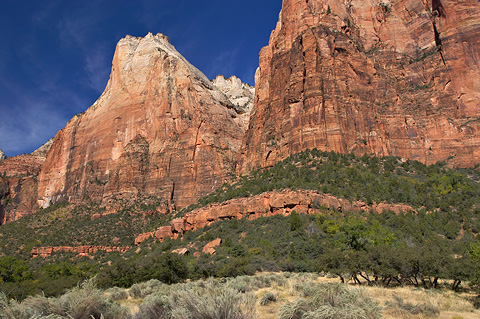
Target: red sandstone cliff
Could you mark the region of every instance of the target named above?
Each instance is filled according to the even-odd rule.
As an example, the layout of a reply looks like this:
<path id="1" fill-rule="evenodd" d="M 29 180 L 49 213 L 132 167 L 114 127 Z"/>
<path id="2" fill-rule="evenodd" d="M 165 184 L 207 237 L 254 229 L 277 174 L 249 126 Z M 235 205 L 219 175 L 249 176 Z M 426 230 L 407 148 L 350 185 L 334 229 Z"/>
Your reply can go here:
<path id="1" fill-rule="evenodd" d="M 429 163 L 449 159 L 452 165 L 467 166 L 480 163 L 480 112 L 480 7 L 476 0 L 284 0 L 280 19 L 267 47 L 262 49 L 256 79 L 255 105 L 250 116 L 250 101 L 240 95 L 252 91 L 235 79 L 217 78 L 213 83 L 183 58 L 163 35 L 148 35 L 144 38 L 127 37 L 118 43 L 107 88 L 97 102 L 84 113 L 75 117 L 58 133 L 46 158 L 33 159 L 36 155 L 17 156 L 18 163 L 33 161 L 22 174 L 17 174 L 13 159 L 5 159 L 0 166 L 7 175 L 0 180 L 0 221 L 4 222 L 35 210 L 37 201 L 43 208 L 57 201 L 68 200 L 72 202 L 95 201 L 108 205 L 115 198 L 130 198 L 153 195 L 163 197 L 167 203 L 182 207 L 194 202 L 228 180 L 238 158 L 238 170 L 243 173 L 255 167 L 265 167 L 306 148 L 383 155 L 396 155 Z"/>
<path id="2" fill-rule="evenodd" d="M 161 197 L 180 208 L 193 203 L 199 198 L 209 193 L 226 181 L 234 169 L 234 162 L 246 128 L 236 106 L 209 80 L 178 53 L 165 36 L 148 34 L 145 38 L 127 37 L 118 43 L 114 57 L 110 79 L 103 94 L 85 113 L 75 117 L 57 134 L 38 179 L 38 191 L 39 205 L 45 207 L 56 201 L 67 200 L 74 202 L 89 200 L 107 203 L 114 198 L 130 198 L 153 195 Z"/>
<path id="3" fill-rule="evenodd" d="M 51 145 L 51 141 L 48 141 L 47 143 L 35 151 L 31 154 L 26 154 L 4 159 L 0 161 L 0 225 L 16 220 L 37 210 L 37 177 L 45 161 L 46 155 Z"/>
<path id="4" fill-rule="evenodd" d="M 347 0 L 284 0 L 279 22 L 271 35 L 269 45 L 261 50 L 259 68 L 256 75 L 256 90 L 255 105 L 239 159 L 241 173 L 256 167 L 267 167 L 291 154 L 310 148 L 360 154 L 395 155 L 418 160 L 429 164 L 448 159 L 453 166 L 470 166 L 480 163 L 480 8 L 477 0 Z"/>

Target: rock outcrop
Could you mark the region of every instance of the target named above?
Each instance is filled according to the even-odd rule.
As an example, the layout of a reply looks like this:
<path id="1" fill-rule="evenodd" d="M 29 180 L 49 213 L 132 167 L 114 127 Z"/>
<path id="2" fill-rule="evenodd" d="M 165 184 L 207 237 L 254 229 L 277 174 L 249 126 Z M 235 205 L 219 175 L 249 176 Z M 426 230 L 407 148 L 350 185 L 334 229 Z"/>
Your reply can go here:
<path id="1" fill-rule="evenodd" d="M 453 166 L 471 166 L 480 163 L 480 8 L 477 0 L 347 0 L 284 0 L 279 22 L 270 37 L 269 45 L 261 50 L 258 70 L 256 74 L 256 90 L 255 105 L 240 156 L 239 170 L 243 173 L 255 167 L 267 167 L 284 158 L 307 148 L 359 154 L 394 155 L 421 161 L 428 164 L 446 160 Z"/>
<path id="2" fill-rule="evenodd" d="M 245 131 L 244 119 L 240 117 L 240 111 L 224 93 L 179 54 L 164 35 L 151 33 L 142 38 L 128 36 L 119 41 L 114 57 L 110 78 L 103 94 L 85 113 L 74 117 L 55 137 L 38 180 L 38 202 L 41 207 L 46 207 L 55 202 L 65 200 L 72 202 L 93 201 L 107 204 L 114 198 L 130 199 L 139 196 L 159 196 L 169 201 L 172 206 L 183 207 L 194 202 L 225 182 L 235 169 L 235 159 Z"/>
<path id="3" fill-rule="evenodd" d="M 322 213 L 321 207 L 339 211 L 359 212 L 364 211 L 372 211 L 380 214 L 385 211 L 391 211 L 397 214 L 412 212 L 417 213 L 412 207 L 404 204 L 397 204 L 381 203 L 370 206 L 360 201 L 351 201 L 315 191 L 297 191 L 286 190 L 282 191 L 273 191 L 250 197 L 237 198 L 218 204 L 212 204 L 192 211 L 179 218 L 175 219 L 168 225 L 160 227 L 155 231 L 138 235 L 135 240 L 135 245 L 138 245 L 147 239 L 153 237 L 157 240 L 162 241 L 166 238 L 181 238 L 186 231 L 195 231 L 218 221 L 225 220 L 246 218 L 253 220 L 258 218 L 279 215 L 287 216 L 293 211 L 300 213 L 309 214 Z"/>
<path id="4" fill-rule="evenodd" d="M 208 243 L 203 247 L 202 251 L 203 253 L 212 255 L 216 253 L 216 252 L 215 248 L 219 246 L 222 242 L 222 239 L 218 238 L 216 238 L 216 239 Z"/>
<path id="5" fill-rule="evenodd" d="M 31 155 L 37 156 L 41 156 L 46 157 L 46 155 L 50 149 L 53 143 L 54 139 L 55 138 L 51 138 L 44 144 L 40 147 L 34 151 L 33 151 Z"/>
<path id="6" fill-rule="evenodd" d="M 243 121 L 244 126 L 246 131 L 248 127 L 250 116 L 251 111 L 254 105 L 255 88 L 245 83 L 242 83 L 240 79 L 236 76 L 232 76 L 227 79 L 222 75 L 218 75 L 212 82 L 217 88 L 225 94 L 239 114 L 239 116 Z"/>
<path id="7" fill-rule="evenodd" d="M 125 246 L 127 247 L 112 246 L 114 247 L 102 246 L 77 246 L 73 247 L 67 246 L 58 246 L 56 247 L 36 247 L 32 248 L 31 253 L 31 258 L 41 257 L 45 258 L 49 256 L 54 253 L 61 252 L 67 252 L 76 253 L 78 258 L 79 257 L 89 256 L 95 253 L 99 251 L 110 252 L 117 252 L 124 253 L 132 247 Z"/>

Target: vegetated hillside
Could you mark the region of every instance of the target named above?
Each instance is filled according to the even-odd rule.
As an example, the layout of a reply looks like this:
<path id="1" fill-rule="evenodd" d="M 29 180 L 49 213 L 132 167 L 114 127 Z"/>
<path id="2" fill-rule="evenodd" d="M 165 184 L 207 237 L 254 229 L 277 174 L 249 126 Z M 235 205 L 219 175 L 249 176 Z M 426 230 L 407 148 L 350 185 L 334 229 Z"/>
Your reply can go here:
<path id="1" fill-rule="evenodd" d="M 71 288 L 80 281 L 91 277 L 98 273 L 100 265 L 110 259 L 113 254 L 109 254 L 101 250 L 92 254 L 93 260 L 87 257 L 79 258 L 75 252 L 64 252 L 55 254 L 50 258 L 31 258 L 31 248 L 45 246 L 68 246 L 73 247 L 82 246 L 103 247 L 132 247 L 136 234 L 154 229 L 164 219 L 166 215 L 157 213 L 155 209 L 162 204 L 158 198 L 149 197 L 140 199 L 134 202 L 121 201 L 116 203 L 119 208 L 116 214 L 107 214 L 106 210 L 96 205 L 81 205 L 77 206 L 66 203 L 60 203 L 11 223 L 4 225 L 0 228 L 0 289 L 12 297 L 23 299 L 27 296 L 43 291 L 46 296 L 57 295 L 67 288 Z"/>
<path id="2" fill-rule="evenodd" d="M 220 202 L 237 197 L 248 196 L 279 189 L 304 189 L 315 190 L 342 198 L 353 200 L 362 200 L 368 205 L 381 202 L 398 203 L 408 204 L 415 208 L 430 211 L 438 210 L 458 212 L 460 216 L 471 213 L 468 217 L 473 217 L 478 210 L 476 206 L 480 201 L 480 171 L 473 169 L 449 169 L 442 163 L 427 166 L 417 161 L 405 160 L 398 157 L 377 157 L 365 155 L 361 157 L 350 154 L 341 154 L 333 152 L 322 152 L 315 149 L 304 151 L 291 156 L 270 168 L 262 170 L 256 170 L 245 176 L 240 176 L 235 183 L 223 185 L 210 195 L 199 200 L 197 204 L 189 206 L 184 212 L 214 202 Z"/>
<path id="3" fill-rule="evenodd" d="M 151 207 L 139 207 L 149 202 L 140 201 L 134 205 L 127 205 L 120 212 L 91 220 L 96 207 L 54 208 L 0 228 L 4 255 L 0 260 L 0 274 L 4 283 L 1 289 L 19 298 L 38 292 L 52 282 L 58 283 L 58 287 L 49 289 L 48 294 L 55 295 L 79 279 L 98 274 L 98 283 L 104 287 L 117 286 L 128 287 L 132 284 L 154 278 L 170 283 L 213 276 L 219 277 L 252 274 L 258 271 L 324 271 L 334 274 L 345 281 L 368 282 L 373 285 L 411 285 L 427 287 L 444 286 L 442 279 L 453 279 L 447 287 L 455 289 L 467 288 L 466 281 L 475 287 L 480 277 L 480 243 L 476 236 L 480 229 L 476 204 L 480 195 L 478 172 L 472 169 L 452 170 L 440 164 L 429 166 L 413 161 L 405 161 L 395 157 L 379 158 L 367 156 L 359 157 L 311 150 L 297 154 L 270 168 L 241 177 L 233 185 L 225 185 L 197 205 L 284 188 L 303 189 L 314 189 L 348 199 L 356 199 L 371 203 L 383 201 L 410 204 L 418 213 L 396 215 L 390 211 L 379 214 L 369 212 L 357 213 L 333 211 L 321 206 L 321 215 L 302 215 L 294 212 L 289 216 L 276 216 L 249 221 L 245 219 L 222 221 L 193 232 L 188 232 L 181 238 L 160 243 L 150 239 L 123 254 L 99 252 L 92 255 L 95 259 L 76 258 L 75 254 L 57 252 L 44 260 L 40 258 L 29 259 L 30 248 L 37 245 L 80 245 L 93 244 L 111 246 L 117 237 L 119 245 L 133 246 L 134 234 L 151 230 L 172 218 L 173 216 L 140 214 L 135 212 L 154 210 L 157 204 L 152 198 Z M 216 238 L 221 238 L 222 242 L 214 255 L 202 254 L 197 258 L 192 255 Z M 180 257 L 170 251 L 185 247 L 191 253 Z"/>
<path id="4" fill-rule="evenodd" d="M 84 245 L 99 246 L 132 246 L 136 235 L 141 232 L 150 230 L 163 221 L 166 215 L 158 213 L 156 209 L 161 203 L 159 199 L 154 197 L 148 197 L 132 202 L 122 201 L 118 202 L 120 209 L 114 213 L 109 214 L 104 208 L 100 208 L 97 204 L 75 206 L 64 202 L 45 209 L 40 209 L 37 214 L 25 217 L 16 222 L 2 226 L 0 230 L 0 234 L 4 240 L 0 244 L 0 255 L 16 255 L 30 257 L 31 248 L 39 246 L 80 246 Z"/>

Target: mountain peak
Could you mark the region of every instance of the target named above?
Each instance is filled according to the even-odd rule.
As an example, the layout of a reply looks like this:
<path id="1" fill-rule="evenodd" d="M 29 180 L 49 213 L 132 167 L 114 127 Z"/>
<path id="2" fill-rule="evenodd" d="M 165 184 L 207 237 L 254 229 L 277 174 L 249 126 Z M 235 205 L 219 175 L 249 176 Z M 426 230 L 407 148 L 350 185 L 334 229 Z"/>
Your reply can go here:
<path id="1" fill-rule="evenodd" d="M 38 180 L 39 206 L 47 207 L 52 203 L 68 198 L 72 202 L 81 202 L 86 199 L 107 204 L 117 198 L 129 199 L 144 196 L 158 196 L 174 207 L 185 207 L 226 181 L 228 175 L 233 169 L 234 161 L 246 128 L 244 116 L 234 106 L 227 96 L 204 75 L 181 55 L 163 34 L 148 33 L 145 37 L 126 36 L 118 42 L 113 60 L 110 78 L 105 90 L 98 100 L 83 114 L 72 119 L 63 130 L 57 134 Z"/>

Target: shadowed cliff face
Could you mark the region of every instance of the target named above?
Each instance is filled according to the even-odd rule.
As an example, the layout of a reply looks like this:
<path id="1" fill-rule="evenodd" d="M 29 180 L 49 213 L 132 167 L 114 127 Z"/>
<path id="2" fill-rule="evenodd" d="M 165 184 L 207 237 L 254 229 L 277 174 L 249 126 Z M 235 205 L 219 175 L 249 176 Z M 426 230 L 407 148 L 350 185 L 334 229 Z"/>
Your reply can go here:
<path id="1" fill-rule="evenodd" d="M 0 225 L 13 221 L 32 213 L 38 209 L 37 200 L 37 187 L 38 175 L 45 161 L 46 154 L 51 146 L 52 139 L 30 154 L 25 154 L 0 160 Z"/>
<path id="2" fill-rule="evenodd" d="M 153 195 L 162 197 L 171 204 L 182 207 L 192 203 L 226 181 L 234 168 L 234 161 L 245 131 L 244 125 L 228 98 L 199 71 L 185 60 L 168 41 L 165 36 L 148 34 L 145 38 L 126 37 L 118 43 L 114 57 L 111 75 L 104 93 L 85 113 L 75 117 L 57 134 L 38 179 L 39 206 L 46 207 L 53 202 L 68 200 L 72 202 L 91 201 L 108 203 L 114 198 L 132 198 Z"/>
<path id="3" fill-rule="evenodd" d="M 45 160 L 45 154 L 37 151 L 31 154 L 25 154 L 5 159 L 0 164 L 0 225 L 16 220 L 37 210 L 37 178 L 41 168 Z"/>
<path id="4" fill-rule="evenodd" d="M 239 159 L 239 171 L 244 172 L 254 167 L 267 167 L 292 154 L 307 148 L 360 154 L 395 155 L 417 160 L 428 164 L 448 159 L 453 166 L 470 166 L 480 163 L 480 6 L 476 0 L 455 1 L 439 0 L 353 0 L 349 1 L 329 0 L 284 0 L 280 20 L 271 35 L 269 45 L 260 52 L 260 65 L 256 75 L 256 88 L 255 105 Z"/>

